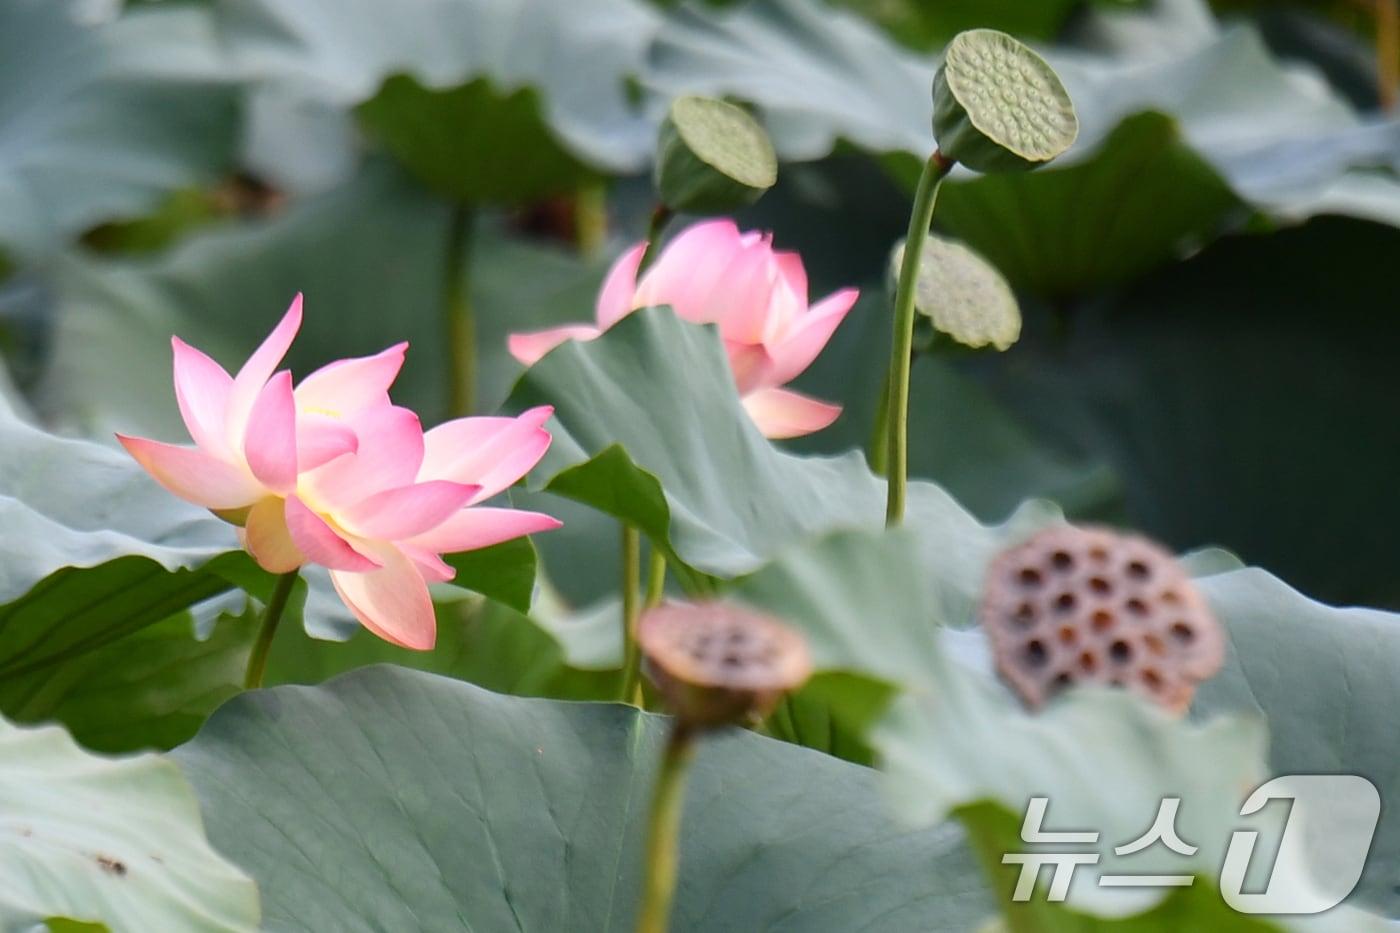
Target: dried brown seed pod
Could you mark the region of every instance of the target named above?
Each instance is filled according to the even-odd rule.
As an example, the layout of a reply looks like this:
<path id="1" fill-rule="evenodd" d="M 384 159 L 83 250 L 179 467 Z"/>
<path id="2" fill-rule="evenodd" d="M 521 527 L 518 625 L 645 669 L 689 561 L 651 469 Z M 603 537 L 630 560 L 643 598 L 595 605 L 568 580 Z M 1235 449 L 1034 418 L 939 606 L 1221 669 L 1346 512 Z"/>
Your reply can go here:
<path id="1" fill-rule="evenodd" d="M 735 604 L 717 601 L 700 603 L 667 602 L 645 613 L 639 623 L 638 640 L 646 659 L 648 675 L 666 697 L 677 716 L 689 725 L 701 727 L 729 724 L 768 714 L 784 694 L 800 686 L 811 675 L 811 660 L 802 635 L 771 616 Z"/>
<path id="2" fill-rule="evenodd" d="M 1172 555 L 1146 538 L 1103 529 L 1060 526 L 1045 530 L 997 555 L 988 568 L 979 620 L 989 635 L 999 672 L 1032 708 L 1040 706 L 1062 688 L 1082 682 L 1124 686 L 1177 713 L 1185 712 L 1197 685 L 1217 673 L 1224 659 L 1224 635 L 1201 594 Z"/>

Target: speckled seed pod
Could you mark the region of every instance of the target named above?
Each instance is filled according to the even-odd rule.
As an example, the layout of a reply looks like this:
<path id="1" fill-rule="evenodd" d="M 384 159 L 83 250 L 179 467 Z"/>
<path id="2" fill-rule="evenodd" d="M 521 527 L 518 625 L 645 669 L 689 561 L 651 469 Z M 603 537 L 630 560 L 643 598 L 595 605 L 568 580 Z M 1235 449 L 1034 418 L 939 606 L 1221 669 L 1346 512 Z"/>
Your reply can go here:
<path id="1" fill-rule="evenodd" d="M 1149 540 L 1104 529 L 1061 526 L 1042 531 L 1028 540 L 997 555 L 986 575 L 980 618 L 992 644 L 999 672 L 1033 709 L 1060 690 L 1073 684 L 1092 683 L 1124 686 L 1179 714 L 1187 709 L 1197 684 L 1217 673 L 1224 659 L 1224 636 L 1205 601 L 1174 557 Z"/>
<path id="2" fill-rule="evenodd" d="M 647 612 L 639 622 L 638 639 L 647 662 L 647 673 L 666 698 L 677 717 L 693 727 L 711 727 L 763 717 L 771 712 L 783 695 L 804 683 L 811 673 L 811 660 L 804 640 L 796 631 L 770 616 L 734 604 L 722 602 L 690 603 L 667 602 Z"/>
<path id="3" fill-rule="evenodd" d="M 973 29 L 958 34 L 949 44 L 933 84 L 934 132 L 941 154 L 975 170 L 988 173 L 1022 171 L 1046 164 L 1070 148 L 1078 135 L 1078 122 L 1072 101 L 1054 70 L 1035 52 L 1007 34 L 991 29 Z"/>

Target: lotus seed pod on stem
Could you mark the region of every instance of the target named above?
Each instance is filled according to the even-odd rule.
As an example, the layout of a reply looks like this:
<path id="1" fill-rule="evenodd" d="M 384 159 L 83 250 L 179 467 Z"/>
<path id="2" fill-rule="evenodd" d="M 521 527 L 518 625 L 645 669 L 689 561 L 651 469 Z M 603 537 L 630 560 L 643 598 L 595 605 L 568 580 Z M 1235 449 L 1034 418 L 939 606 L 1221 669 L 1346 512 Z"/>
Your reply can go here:
<path id="1" fill-rule="evenodd" d="M 639 626 L 639 640 L 646 658 L 648 673 L 680 721 L 694 728 L 708 728 L 762 718 L 772 711 L 784 694 L 800 686 L 811 675 L 811 662 L 804 638 L 793 629 L 773 617 L 731 603 L 713 602 L 694 604 L 667 602 L 645 613 Z"/>
<path id="2" fill-rule="evenodd" d="M 947 157 L 974 170 L 987 173 L 1023 171 L 1039 167 L 1067 151 L 1078 135 L 1078 120 L 1069 94 L 1052 68 L 1038 54 L 1009 35 L 988 28 L 962 32 L 951 41 L 933 83 L 934 118 L 933 127 L 940 151 Z"/>
<path id="3" fill-rule="evenodd" d="M 686 95 L 674 100 L 660 130 L 653 178 L 660 200 L 670 211 L 697 214 L 727 213 L 753 203 L 776 182 L 777 162 L 772 144 L 762 126 L 742 108 L 718 99 Z"/>

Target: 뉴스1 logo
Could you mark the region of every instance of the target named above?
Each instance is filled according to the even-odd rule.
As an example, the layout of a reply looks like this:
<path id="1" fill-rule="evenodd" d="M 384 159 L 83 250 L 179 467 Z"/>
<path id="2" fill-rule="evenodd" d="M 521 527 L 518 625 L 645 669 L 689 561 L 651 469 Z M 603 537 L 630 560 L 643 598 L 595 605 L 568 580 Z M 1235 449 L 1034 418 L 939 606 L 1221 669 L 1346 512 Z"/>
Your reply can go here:
<path id="1" fill-rule="evenodd" d="M 1241 818 L 1257 817 L 1271 801 L 1286 801 L 1290 806 L 1280 834 L 1260 845 L 1262 829 L 1236 828 L 1230 834 L 1218 880 L 1223 899 L 1236 911 L 1248 914 L 1306 915 L 1319 913 L 1339 905 L 1360 881 L 1380 814 L 1380 795 L 1374 784 L 1363 776 L 1344 774 L 1302 774 L 1279 776 L 1260 786 L 1242 803 Z M 1012 901 L 1030 901 L 1043 868 L 1050 868 L 1046 899 L 1052 902 L 1065 901 L 1077 867 L 1098 864 L 1102 853 L 1087 850 L 1101 840 L 1098 830 L 1048 830 L 1044 828 L 1049 797 L 1030 797 L 1019 837 L 1025 844 L 1064 847 L 1061 851 L 1004 853 L 1002 864 L 1020 866 Z M 1183 857 L 1195 856 L 1200 847 L 1183 838 L 1177 829 L 1181 797 L 1163 797 L 1148 831 L 1113 847 L 1114 855 L 1125 859 L 1159 845 Z M 1096 885 L 1105 888 L 1187 887 L 1194 883 L 1196 874 L 1150 872 L 1101 874 Z M 1261 878 L 1255 859 L 1267 859 L 1272 852 L 1272 864 Z M 1253 865 L 1253 884 L 1246 883 Z"/>

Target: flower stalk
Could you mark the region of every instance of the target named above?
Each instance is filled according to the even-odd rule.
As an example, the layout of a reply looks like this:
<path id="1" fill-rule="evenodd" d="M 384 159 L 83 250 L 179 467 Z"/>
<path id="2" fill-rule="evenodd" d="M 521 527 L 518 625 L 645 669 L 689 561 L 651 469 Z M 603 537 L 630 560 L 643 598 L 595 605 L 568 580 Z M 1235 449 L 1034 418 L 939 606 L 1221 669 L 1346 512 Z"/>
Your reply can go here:
<path id="1" fill-rule="evenodd" d="M 245 674 L 244 687 L 249 690 L 261 688 L 268 657 L 275 634 L 299 575 L 299 570 L 293 570 L 278 576 L 272 595 L 265 607 L 257 638 L 250 654 Z"/>
<path id="2" fill-rule="evenodd" d="M 475 215 L 468 205 L 460 204 L 453 208 L 447 238 L 443 314 L 448 361 L 450 413 L 455 416 L 470 415 L 475 405 L 476 353 L 476 336 L 475 319 L 469 296 L 470 259 Z"/>
<path id="3" fill-rule="evenodd" d="M 802 636 L 778 620 L 736 604 L 710 601 L 695 603 L 668 602 L 649 609 L 640 622 L 638 643 L 648 659 L 648 674 L 674 717 L 657 775 L 647 829 L 644 869 L 646 873 L 636 927 L 638 933 L 664 933 L 667 928 L 678 871 L 679 841 L 686 778 L 696 743 L 705 732 L 763 719 L 792 690 L 800 686 L 811 674 L 811 659 Z"/>
<path id="4" fill-rule="evenodd" d="M 674 211 L 663 203 L 658 202 L 653 210 L 649 221 L 645 248 L 637 268 L 638 275 L 647 269 L 657 252 L 662 233 L 674 215 Z"/>
<path id="5" fill-rule="evenodd" d="M 622 529 L 621 549 L 622 567 L 621 588 L 624 646 L 624 661 L 622 683 L 619 698 L 622 702 L 633 703 L 639 692 L 640 668 L 640 650 L 637 637 L 638 624 L 640 616 L 640 533 L 634 526 L 624 525 Z"/>
<path id="6" fill-rule="evenodd" d="M 680 832 L 686 783 L 691 763 L 694 757 L 696 732 L 693 727 L 678 719 L 672 726 L 659 768 L 650 809 L 644 854 L 645 877 L 636 928 L 637 933 L 663 933 L 667 930 L 678 873 Z"/>
<path id="7" fill-rule="evenodd" d="M 899 524 L 904 516 L 907 486 L 908 408 L 915 316 L 915 287 L 924 242 L 929 232 L 939 187 L 954 163 L 936 149 L 925 164 L 918 183 L 896 290 L 894 316 L 894 329 L 890 367 L 890 390 L 886 414 L 888 487 L 886 523 L 891 526 Z"/>

